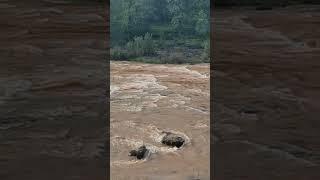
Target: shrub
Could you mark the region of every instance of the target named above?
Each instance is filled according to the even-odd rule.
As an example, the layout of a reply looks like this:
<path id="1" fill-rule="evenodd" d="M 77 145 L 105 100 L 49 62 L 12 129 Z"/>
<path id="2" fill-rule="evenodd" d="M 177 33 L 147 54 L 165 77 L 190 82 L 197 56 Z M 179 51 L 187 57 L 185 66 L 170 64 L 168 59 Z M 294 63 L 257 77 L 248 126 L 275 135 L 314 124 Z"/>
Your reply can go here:
<path id="1" fill-rule="evenodd" d="M 155 50 L 154 43 L 152 39 L 152 34 L 148 33 L 147 33 L 143 36 L 135 37 L 133 41 L 129 41 L 126 46 L 127 51 L 129 56 L 132 57 L 146 56 L 150 56 L 155 54 Z"/>
<path id="2" fill-rule="evenodd" d="M 111 59 L 116 60 L 125 60 L 129 58 L 128 53 L 127 54 L 126 50 L 122 49 L 119 47 L 114 47 L 116 48 L 112 48 L 110 51 L 110 53 Z"/>
<path id="3" fill-rule="evenodd" d="M 125 48 L 115 47 L 110 50 L 111 59 L 116 60 L 128 60 L 129 58 L 133 58 L 145 56 L 150 56 L 155 55 L 156 51 L 155 52 L 155 47 L 154 43 L 152 39 L 152 34 L 148 33 L 147 33 L 143 36 L 136 37 L 132 40 L 134 41 L 130 41 L 126 44 Z"/>

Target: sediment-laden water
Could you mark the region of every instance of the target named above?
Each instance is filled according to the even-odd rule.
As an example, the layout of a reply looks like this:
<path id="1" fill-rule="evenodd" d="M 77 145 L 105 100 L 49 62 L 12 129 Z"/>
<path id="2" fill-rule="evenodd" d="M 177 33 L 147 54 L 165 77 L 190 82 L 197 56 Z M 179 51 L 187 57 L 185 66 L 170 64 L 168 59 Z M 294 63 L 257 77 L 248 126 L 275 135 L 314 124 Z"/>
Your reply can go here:
<path id="1" fill-rule="evenodd" d="M 119 62 L 111 62 L 111 84 L 110 88 L 111 104 L 111 179 L 169 179 L 193 179 L 198 178 L 205 179 L 209 179 L 210 138 L 209 115 L 209 64 L 193 65 L 157 65 L 137 63 Z M 173 133 L 184 139 L 184 143 L 180 148 L 172 147 L 162 144 L 162 138 L 169 132 Z M 135 157 L 129 156 L 130 151 L 138 148 L 144 144 L 148 150 L 144 159 L 139 160 Z"/>

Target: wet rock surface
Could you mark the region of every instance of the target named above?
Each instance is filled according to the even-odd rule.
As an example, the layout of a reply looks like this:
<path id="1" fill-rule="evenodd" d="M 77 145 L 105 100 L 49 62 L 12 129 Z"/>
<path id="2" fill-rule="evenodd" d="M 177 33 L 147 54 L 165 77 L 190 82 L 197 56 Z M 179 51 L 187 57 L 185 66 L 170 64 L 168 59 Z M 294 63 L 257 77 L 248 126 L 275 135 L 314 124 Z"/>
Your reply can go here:
<path id="1" fill-rule="evenodd" d="M 145 158 L 146 154 L 148 150 L 145 145 L 144 145 L 140 147 L 136 150 L 132 150 L 129 152 L 129 156 L 134 156 L 138 158 L 136 159 L 141 159 Z"/>
<path id="2" fill-rule="evenodd" d="M 161 141 L 164 144 L 169 146 L 174 147 L 180 148 L 185 142 L 185 140 L 180 136 L 170 132 L 166 132 L 165 135 Z"/>

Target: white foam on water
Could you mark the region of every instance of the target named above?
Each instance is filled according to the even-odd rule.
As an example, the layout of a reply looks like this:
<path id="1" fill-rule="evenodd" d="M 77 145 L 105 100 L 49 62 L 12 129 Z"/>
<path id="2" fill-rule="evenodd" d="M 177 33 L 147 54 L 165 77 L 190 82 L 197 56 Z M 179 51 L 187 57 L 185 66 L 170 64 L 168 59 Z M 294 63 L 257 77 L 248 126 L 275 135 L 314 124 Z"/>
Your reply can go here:
<path id="1" fill-rule="evenodd" d="M 209 112 L 203 111 L 203 110 L 192 107 L 189 106 L 185 106 L 186 109 L 191 110 L 195 112 L 201 113 L 204 114 L 209 114 Z"/>
<path id="2" fill-rule="evenodd" d="M 208 96 L 210 95 L 210 93 L 202 91 L 201 89 L 187 89 L 186 91 L 192 94 L 194 94 Z"/>
<path id="3" fill-rule="evenodd" d="M 119 87 L 114 85 L 110 85 L 110 95 L 112 95 L 112 94 L 120 89 Z"/>
<path id="4" fill-rule="evenodd" d="M 127 166 L 139 164 L 143 163 L 147 161 L 148 160 L 145 159 L 141 160 L 121 160 L 113 161 L 111 162 L 111 166 Z"/>
<path id="5" fill-rule="evenodd" d="M 165 73 L 183 74 L 187 74 L 195 77 L 206 78 L 206 76 L 196 71 L 188 69 L 187 66 L 177 66 L 173 67 L 161 65 L 160 66 L 152 67 L 148 68 L 151 70 L 160 72 Z"/>
<path id="6" fill-rule="evenodd" d="M 192 127 L 195 127 L 193 128 L 200 129 L 204 128 L 208 128 L 210 127 L 206 124 L 202 123 L 198 123 Z"/>
<path id="7" fill-rule="evenodd" d="M 195 77 L 202 78 L 207 78 L 209 77 L 205 74 L 202 74 L 197 71 L 188 69 L 187 67 L 184 67 L 189 74 Z"/>
<path id="8" fill-rule="evenodd" d="M 159 84 L 157 80 L 154 75 L 150 74 L 132 74 L 127 77 L 121 77 L 121 81 L 113 82 L 118 84 L 111 86 L 111 93 L 118 91 L 111 101 L 112 102 L 118 101 L 111 107 L 119 109 L 120 111 L 137 112 L 141 111 L 145 108 L 153 108 L 157 107 L 157 103 L 160 99 L 166 97 L 160 95 L 158 91 L 165 91 L 168 87 Z"/>
<path id="9" fill-rule="evenodd" d="M 175 95 L 168 97 L 170 98 L 168 102 L 169 102 L 171 107 L 177 108 L 177 107 L 185 105 L 186 103 L 191 101 L 191 98 L 183 96 L 180 94 L 173 94 Z"/>
<path id="10" fill-rule="evenodd" d="M 125 145 L 130 147 L 131 148 L 137 148 L 143 145 L 145 143 L 141 140 L 137 139 L 129 139 L 124 137 L 118 136 L 113 136 L 115 137 L 111 137 L 111 144 L 113 147 Z"/>

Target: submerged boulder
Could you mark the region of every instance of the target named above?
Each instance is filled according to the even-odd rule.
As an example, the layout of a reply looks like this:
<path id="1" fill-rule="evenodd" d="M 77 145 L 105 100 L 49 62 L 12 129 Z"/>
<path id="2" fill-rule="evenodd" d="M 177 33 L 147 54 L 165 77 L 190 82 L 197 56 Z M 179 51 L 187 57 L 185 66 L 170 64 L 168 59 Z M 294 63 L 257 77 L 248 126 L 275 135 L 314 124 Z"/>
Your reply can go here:
<path id="1" fill-rule="evenodd" d="M 138 160 L 139 159 L 143 159 L 145 156 L 148 150 L 145 145 L 144 145 L 140 147 L 136 150 L 132 150 L 129 152 L 129 156 L 136 156 Z"/>
<path id="2" fill-rule="evenodd" d="M 167 132 L 165 136 L 163 138 L 161 142 L 166 145 L 173 147 L 175 147 L 180 148 L 185 142 L 184 138 L 183 138 L 180 136 L 176 134 L 169 132 Z"/>

